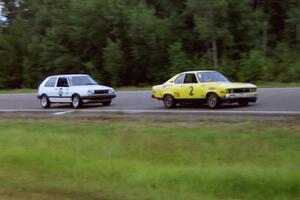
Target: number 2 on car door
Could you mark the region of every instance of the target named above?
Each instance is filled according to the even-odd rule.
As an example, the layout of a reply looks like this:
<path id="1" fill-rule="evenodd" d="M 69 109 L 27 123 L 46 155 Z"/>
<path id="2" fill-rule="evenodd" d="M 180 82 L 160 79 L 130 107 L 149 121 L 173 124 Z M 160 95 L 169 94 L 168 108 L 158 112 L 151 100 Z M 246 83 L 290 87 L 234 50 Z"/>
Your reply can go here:
<path id="1" fill-rule="evenodd" d="M 189 92 L 190 96 L 192 96 L 195 94 L 193 93 L 194 89 L 193 86 L 190 86 L 189 88 L 190 90 L 190 94 Z"/>

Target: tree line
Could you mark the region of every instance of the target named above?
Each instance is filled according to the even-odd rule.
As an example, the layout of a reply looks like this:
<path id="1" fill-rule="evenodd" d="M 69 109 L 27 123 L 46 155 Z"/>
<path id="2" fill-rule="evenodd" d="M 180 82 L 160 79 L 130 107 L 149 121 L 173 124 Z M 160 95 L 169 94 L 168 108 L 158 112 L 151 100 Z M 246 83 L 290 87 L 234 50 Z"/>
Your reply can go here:
<path id="1" fill-rule="evenodd" d="M 48 75 L 64 73 L 87 73 L 91 75 L 101 83 L 117 86 L 134 85 L 149 85 L 163 82 L 172 75 L 182 71 L 189 70 L 214 69 L 222 72 L 232 80 L 247 81 L 280 81 L 291 82 L 300 80 L 300 0 L 144 0 L 15 0 L 0 0 L 2 8 L 2 15 L 6 18 L 0 22 L 0 88 L 36 87 L 39 82 Z"/>

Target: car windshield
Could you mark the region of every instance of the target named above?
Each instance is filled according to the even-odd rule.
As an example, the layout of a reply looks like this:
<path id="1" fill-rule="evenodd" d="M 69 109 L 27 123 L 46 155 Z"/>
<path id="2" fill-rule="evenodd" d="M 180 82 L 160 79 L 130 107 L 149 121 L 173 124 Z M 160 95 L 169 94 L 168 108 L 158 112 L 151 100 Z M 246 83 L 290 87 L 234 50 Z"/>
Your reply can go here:
<path id="1" fill-rule="evenodd" d="M 70 76 L 70 81 L 72 86 L 78 86 L 93 85 L 97 85 L 99 84 L 95 81 L 89 76 L 72 76 L 71 78 Z"/>
<path id="2" fill-rule="evenodd" d="M 224 76 L 220 73 L 218 72 L 200 72 L 198 73 L 197 74 L 198 78 L 200 82 L 229 82 L 229 80 Z"/>

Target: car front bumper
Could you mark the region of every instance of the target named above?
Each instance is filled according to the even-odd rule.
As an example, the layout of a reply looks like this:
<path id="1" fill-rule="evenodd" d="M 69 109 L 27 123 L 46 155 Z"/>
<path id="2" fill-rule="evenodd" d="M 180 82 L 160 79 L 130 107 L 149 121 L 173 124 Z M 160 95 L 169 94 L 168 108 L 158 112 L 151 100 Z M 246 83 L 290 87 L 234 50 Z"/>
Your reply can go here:
<path id="1" fill-rule="evenodd" d="M 84 103 L 102 102 L 112 100 L 110 99 L 116 98 L 116 94 L 93 94 L 95 95 L 81 96 L 81 100 L 82 99 Z"/>
<path id="2" fill-rule="evenodd" d="M 256 102 L 258 97 L 258 94 L 255 92 L 251 92 L 249 93 L 232 93 L 226 94 L 224 98 L 223 99 L 224 102 L 237 102 L 243 100 L 252 102 Z"/>

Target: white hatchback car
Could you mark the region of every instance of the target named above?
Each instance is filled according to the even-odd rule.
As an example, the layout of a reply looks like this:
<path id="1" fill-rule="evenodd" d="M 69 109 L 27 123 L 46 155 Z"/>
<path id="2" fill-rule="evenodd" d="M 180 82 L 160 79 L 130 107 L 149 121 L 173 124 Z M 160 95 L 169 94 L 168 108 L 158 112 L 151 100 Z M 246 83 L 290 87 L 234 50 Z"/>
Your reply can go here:
<path id="1" fill-rule="evenodd" d="M 49 108 L 52 103 L 67 103 L 71 104 L 75 108 L 80 108 L 83 104 L 90 103 L 101 103 L 106 106 L 110 105 L 112 100 L 116 95 L 113 88 L 101 85 L 100 85 L 95 81 L 88 75 L 84 74 L 76 74 L 72 75 L 58 75 L 47 77 L 40 85 L 38 91 L 38 97 L 41 102 L 41 106 L 44 108 Z"/>

